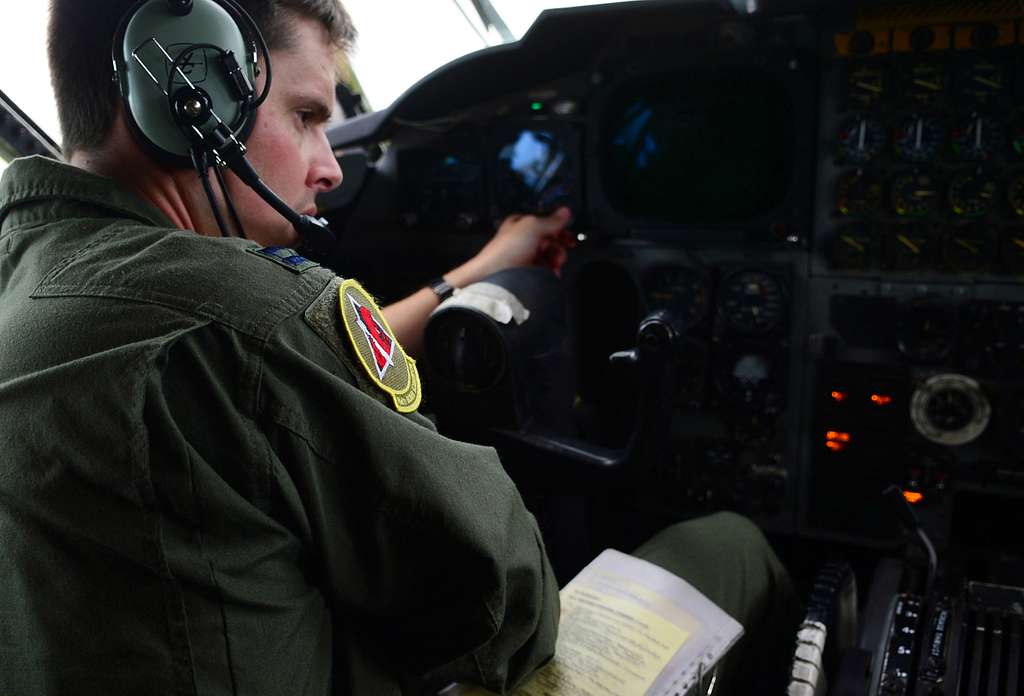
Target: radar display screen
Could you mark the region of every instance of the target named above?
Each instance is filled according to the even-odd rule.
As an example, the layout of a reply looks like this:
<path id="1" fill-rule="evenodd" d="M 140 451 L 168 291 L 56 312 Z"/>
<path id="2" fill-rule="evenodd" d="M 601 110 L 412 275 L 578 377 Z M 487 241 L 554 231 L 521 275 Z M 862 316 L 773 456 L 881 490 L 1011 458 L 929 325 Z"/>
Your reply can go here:
<path id="1" fill-rule="evenodd" d="M 793 107 L 785 88 L 767 74 L 746 71 L 705 74 L 676 73 L 622 88 L 612 101 L 606 120 L 605 192 L 611 203 L 629 218 L 677 225 L 745 223 L 771 212 L 783 203 L 790 189 L 793 133 Z"/>

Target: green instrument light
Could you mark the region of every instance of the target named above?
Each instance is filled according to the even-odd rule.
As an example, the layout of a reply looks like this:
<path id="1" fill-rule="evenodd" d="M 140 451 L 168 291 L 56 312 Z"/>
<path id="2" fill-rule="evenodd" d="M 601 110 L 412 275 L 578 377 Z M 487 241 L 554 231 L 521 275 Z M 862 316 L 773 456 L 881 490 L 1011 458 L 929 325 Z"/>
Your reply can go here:
<path id="1" fill-rule="evenodd" d="M 536 101 L 531 103 L 531 109 L 534 111 L 541 111 L 543 108 L 543 103 L 538 101 Z"/>

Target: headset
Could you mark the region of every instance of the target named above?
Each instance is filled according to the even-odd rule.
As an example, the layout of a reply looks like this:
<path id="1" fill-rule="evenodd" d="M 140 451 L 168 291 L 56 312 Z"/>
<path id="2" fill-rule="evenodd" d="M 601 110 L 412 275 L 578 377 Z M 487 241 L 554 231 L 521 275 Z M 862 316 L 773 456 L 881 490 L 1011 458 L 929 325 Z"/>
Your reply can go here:
<path id="1" fill-rule="evenodd" d="M 268 98 L 272 77 L 269 50 L 253 18 L 233 0 L 140 0 L 123 16 L 112 43 L 113 70 L 129 126 L 142 146 L 155 158 L 175 166 L 195 168 L 223 237 L 231 234 L 213 192 L 208 173 L 212 167 L 234 225 L 244 239 L 245 234 L 223 178 L 222 169 L 228 168 L 295 227 L 312 256 L 326 256 L 336 239 L 324 219 L 297 213 L 267 187 L 246 157 L 245 143 L 254 126 L 256 109 Z M 261 54 L 266 74 L 263 89 L 258 95 L 255 88 Z"/>

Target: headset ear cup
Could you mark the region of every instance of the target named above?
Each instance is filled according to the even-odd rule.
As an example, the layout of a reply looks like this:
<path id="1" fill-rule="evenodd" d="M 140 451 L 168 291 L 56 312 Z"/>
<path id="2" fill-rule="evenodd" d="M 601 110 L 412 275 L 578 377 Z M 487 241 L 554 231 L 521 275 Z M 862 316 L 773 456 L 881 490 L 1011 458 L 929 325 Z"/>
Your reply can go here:
<path id="1" fill-rule="evenodd" d="M 256 55 L 252 35 L 259 30 L 234 4 L 223 0 L 194 0 L 190 12 L 178 15 L 168 0 L 140 0 L 124 15 L 113 41 L 112 54 L 118 88 L 127 123 L 142 146 L 161 161 L 191 168 L 190 152 L 197 139 L 187 125 L 181 123 L 172 106 L 172 98 L 182 89 L 200 90 L 213 111 L 239 141 L 244 141 L 251 132 L 255 118 L 253 92 L 244 95 L 238 84 L 256 85 Z M 197 126 L 200 132 L 209 132 L 218 122 L 212 117 Z M 233 63 L 224 59 L 230 52 L 243 78 L 232 74 Z"/>

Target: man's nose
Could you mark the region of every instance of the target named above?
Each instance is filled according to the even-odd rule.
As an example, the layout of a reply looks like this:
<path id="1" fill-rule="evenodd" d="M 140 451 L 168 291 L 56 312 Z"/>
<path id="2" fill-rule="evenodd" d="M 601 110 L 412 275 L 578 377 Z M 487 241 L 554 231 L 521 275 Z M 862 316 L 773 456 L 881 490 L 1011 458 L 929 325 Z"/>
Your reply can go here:
<path id="1" fill-rule="evenodd" d="M 326 192 L 339 186 L 343 178 L 343 174 L 325 133 L 310 167 L 307 181 L 307 185 L 319 192 Z"/>

